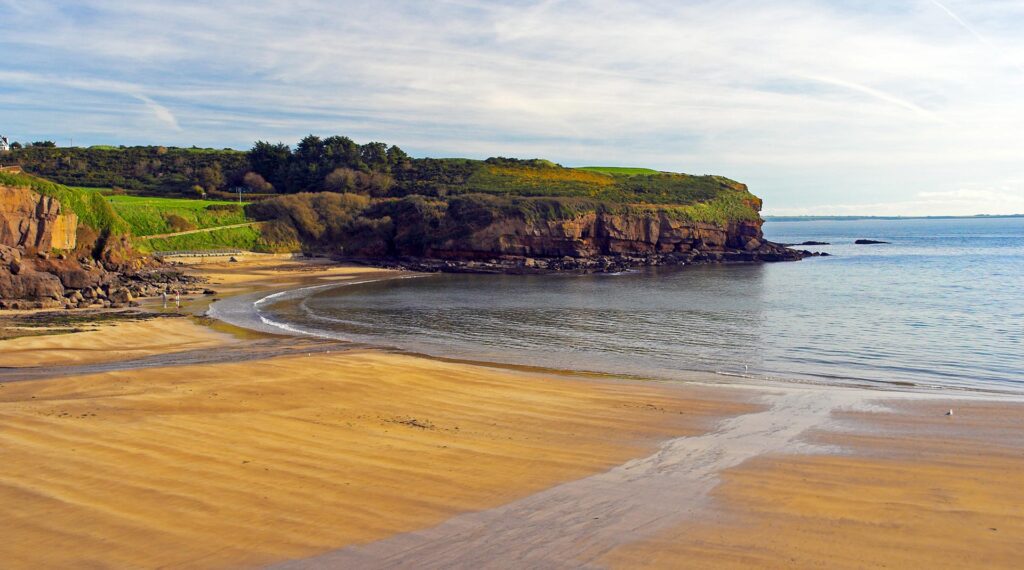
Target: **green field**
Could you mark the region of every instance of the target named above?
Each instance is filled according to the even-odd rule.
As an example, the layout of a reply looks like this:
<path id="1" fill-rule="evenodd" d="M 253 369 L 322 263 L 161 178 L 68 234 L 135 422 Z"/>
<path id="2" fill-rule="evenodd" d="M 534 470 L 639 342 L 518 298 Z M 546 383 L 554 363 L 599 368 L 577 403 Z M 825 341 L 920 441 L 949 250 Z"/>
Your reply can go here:
<path id="1" fill-rule="evenodd" d="M 581 170 L 616 175 L 627 175 L 625 176 L 644 174 L 658 174 L 661 172 L 656 170 L 647 168 L 619 167 L 599 166 L 589 166 L 585 167 L 578 167 L 577 170 Z"/>
<path id="2" fill-rule="evenodd" d="M 129 225 L 134 236 L 139 237 L 237 224 L 247 222 L 243 209 L 237 202 L 208 200 L 173 198 L 160 198 L 120 195 L 113 195 L 105 197 L 113 208 Z"/>
<path id="3" fill-rule="evenodd" d="M 136 248 L 143 253 L 170 251 L 200 251 L 226 249 L 260 250 L 260 230 L 256 227 L 230 228 L 208 232 L 153 239 L 147 239 L 146 236 L 227 226 L 249 222 L 244 213 L 244 205 L 234 201 L 206 200 L 181 198 L 163 198 L 114 194 L 111 188 L 79 187 L 67 187 L 81 196 L 102 198 L 130 228 Z"/>
<path id="4" fill-rule="evenodd" d="M 261 234 L 258 227 L 246 227 L 232 228 L 156 239 L 136 238 L 135 245 L 138 250 L 144 253 L 178 251 L 202 251 L 235 249 L 253 251 L 261 250 L 260 242 Z"/>

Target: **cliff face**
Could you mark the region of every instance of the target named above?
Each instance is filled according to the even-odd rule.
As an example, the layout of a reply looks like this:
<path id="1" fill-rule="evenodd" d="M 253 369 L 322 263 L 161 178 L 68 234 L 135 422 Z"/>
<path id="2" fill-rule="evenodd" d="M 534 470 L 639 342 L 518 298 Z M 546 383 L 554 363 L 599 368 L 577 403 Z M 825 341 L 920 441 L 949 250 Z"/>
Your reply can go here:
<path id="1" fill-rule="evenodd" d="M 51 249 L 71 250 L 75 248 L 78 223 L 75 213 L 62 214 L 60 201 L 25 188 L 0 186 L 0 308 L 13 307 L 51 307 L 65 305 L 67 293 L 73 289 L 91 289 L 111 283 L 112 276 L 99 265 L 90 261 L 86 264 L 62 254 L 56 257 L 50 255 Z M 26 305 L 18 301 L 30 301 Z"/>
<path id="2" fill-rule="evenodd" d="M 592 213 L 574 219 L 539 221 L 533 222 L 518 218 L 501 219 L 467 236 L 448 240 L 428 250 L 426 257 L 474 259 L 498 256 L 506 256 L 550 258 L 555 257 L 590 258 L 600 256 L 647 256 L 661 254 L 675 254 L 724 253 L 730 251 L 757 251 L 762 245 L 761 221 L 738 221 L 723 227 L 713 224 L 677 220 L 664 213 L 632 215 Z"/>
<path id="3" fill-rule="evenodd" d="M 0 186 L 0 245 L 29 248 L 41 251 L 48 251 L 52 249 L 74 249 L 77 224 L 77 216 L 73 213 L 61 214 L 61 204 L 54 198 L 41 195 L 27 188 L 5 187 Z"/>
<path id="4" fill-rule="evenodd" d="M 741 186 L 723 190 L 708 200 L 682 204 L 613 203 L 580 198 L 548 197 L 515 197 L 474 194 L 438 197 L 416 195 L 375 200 L 366 197 L 325 192 L 284 196 L 249 205 L 248 215 L 265 222 L 264 237 L 281 236 L 280 242 L 300 243 L 304 251 L 423 270 L 519 272 L 571 270 L 578 271 L 617 271 L 636 266 L 726 262 L 749 262 L 795 260 L 810 255 L 764 241 L 759 217 L 760 201 Z"/>

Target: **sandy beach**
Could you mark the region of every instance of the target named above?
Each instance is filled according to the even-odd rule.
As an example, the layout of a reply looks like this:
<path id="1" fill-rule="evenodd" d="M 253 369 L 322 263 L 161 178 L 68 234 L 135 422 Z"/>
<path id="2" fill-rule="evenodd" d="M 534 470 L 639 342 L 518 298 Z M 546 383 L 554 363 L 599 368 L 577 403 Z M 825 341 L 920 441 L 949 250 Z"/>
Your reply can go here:
<path id="1" fill-rule="evenodd" d="M 713 506 L 701 517 L 647 540 L 620 548 L 604 561 L 611 568 L 708 568 L 1019 568 L 1024 553 L 1024 405 L 950 399 L 880 401 L 888 409 L 871 412 L 836 413 L 837 424 L 808 435 L 808 441 L 833 448 L 838 452 L 808 455 L 773 454 L 761 456 L 723 474 L 723 481 L 713 492 Z M 953 408 L 953 417 L 941 413 Z"/>
<path id="2" fill-rule="evenodd" d="M 189 315 L 204 313 L 209 298 L 186 299 L 182 317 L 107 323 L 83 332 L 0 340 L 0 444 L 0 503 L 6 521 L 0 557 L 8 568 L 83 567 L 532 567 L 1016 567 L 1024 555 L 1019 538 L 1024 530 L 1024 406 L 1017 402 L 955 399 L 817 387 L 708 386 L 715 378 L 695 375 L 693 384 L 638 382 L 448 362 L 338 344 L 258 335 Z M 354 279 L 380 270 L 258 256 L 235 263 L 217 259 L 189 269 L 207 276 L 219 297 Z"/>

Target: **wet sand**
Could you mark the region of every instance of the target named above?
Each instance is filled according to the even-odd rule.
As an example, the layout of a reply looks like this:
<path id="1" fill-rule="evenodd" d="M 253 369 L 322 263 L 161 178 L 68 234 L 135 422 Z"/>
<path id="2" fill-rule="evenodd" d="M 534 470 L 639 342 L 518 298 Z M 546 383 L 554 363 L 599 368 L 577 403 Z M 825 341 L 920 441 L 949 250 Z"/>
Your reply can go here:
<path id="1" fill-rule="evenodd" d="M 722 483 L 712 493 L 712 501 L 700 516 L 647 540 L 620 548 L 602 562 L 614 568 L 1020 568 L 1024 561 L 1024 403 L 931 400 L 883 402 L 891 410 L 868 413 L 838 413 L 836 425 L 810 433 L 806 440 L 835 449 L 829 454 L 766 454 L 722 473 Z M 943 414 L 952 407 L 954 416 Z"/>
<path id="2" fill-rule="evenodd" d="M 30 336 L 0 341 L 0 367 L 50 367 L 102 363 L 193 350 L 206 350 L 232 343 L 235 339 L 228 335 L 197 324 L 189 318 L 161 318 L 158 324 L 148 321 L 131 321 L 97 325 L 94 330 L 45 336 Z"/>

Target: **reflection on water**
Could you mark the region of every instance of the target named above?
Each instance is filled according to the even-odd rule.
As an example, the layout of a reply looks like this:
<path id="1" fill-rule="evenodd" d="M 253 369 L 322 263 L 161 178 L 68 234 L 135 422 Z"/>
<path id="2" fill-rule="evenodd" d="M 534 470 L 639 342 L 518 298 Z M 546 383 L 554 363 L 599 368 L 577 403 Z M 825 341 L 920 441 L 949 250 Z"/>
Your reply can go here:
<path id="1" fill-rule="evenodd" d="M 781 264 L 660 269 L 615 275 L 494 276 L 490 275 L 442 275 L 312 291 L 311 295 L 262 308 L 275 320 L 327 334 L 446 356 L 561 368 L 669 378 L 682 377 L 689 369 L 778 376 L 829 382 L 910 382 L 927 385 L 1024 390 L 1022 336 L 1024 305 L 1019 289 L 1024 275 L 1024 220 L 916 220 L 893 222 L 811 222 L 766 224 L 770 237 L 782 241 L 827 240 L 836 245 L 821 247 L 835 256 Z M 891 246 L 854 246 L 852 240 L 860 237 L 889 238 Z"/>

